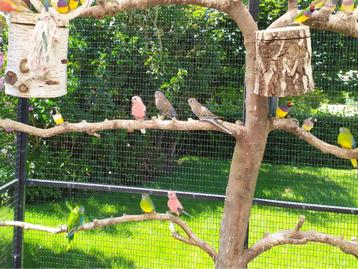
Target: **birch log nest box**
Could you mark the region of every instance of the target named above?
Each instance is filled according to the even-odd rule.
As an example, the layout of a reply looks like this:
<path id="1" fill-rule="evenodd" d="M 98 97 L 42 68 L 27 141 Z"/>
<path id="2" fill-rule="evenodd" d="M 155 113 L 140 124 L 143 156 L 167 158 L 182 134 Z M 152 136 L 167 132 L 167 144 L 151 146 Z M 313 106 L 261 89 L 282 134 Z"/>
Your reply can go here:
<path id="1" fill-rule="evenodd" d="M 29 63 L 29 58 L 34 41 L 33 34 L 38 18 L 39 14 L 26 12 L 17 13 L 12 12 L 10 18 L 8 52 L 7 57 L 7 65 L 5 73 L 5 92 L 10 95 L 27 98 L 32 97 L 38 97 L 47 98 L 63 96 L 67 93 L 67 56 L 69 29 L 59 23 L 50 30 L 52 35 L 47 37 L 46 42 L 52 42 L 52 52 L 46 56 L 51 58 L 52 64 L 46 67 L 33 69 Z M 47 50 L 42 46 L 35 47 L 38 50 Z"/>
<path id="2" fill-rule="evenodd" d="M 296 27 L 288 27 L 265 30 L 256 32 L 256 56 L 255 79 L 255 86 L 254 93 L 263 96 L 274 96 L 278 97 L 291 96 L 298 96 L 313 90 L 314 84 L 312 74 L 311 59 L 312 55 L 310 33 L 309 27 L 305 26 L 298 26 Z"/>

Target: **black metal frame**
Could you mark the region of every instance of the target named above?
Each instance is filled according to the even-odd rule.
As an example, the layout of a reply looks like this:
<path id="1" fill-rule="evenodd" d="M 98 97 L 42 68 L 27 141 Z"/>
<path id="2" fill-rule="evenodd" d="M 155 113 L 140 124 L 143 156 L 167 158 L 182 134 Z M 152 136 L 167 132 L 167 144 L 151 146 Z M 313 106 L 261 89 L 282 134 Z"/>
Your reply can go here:
<path id="1" fill-rule="evenodd" d="M 27 137 L 27 133 L 18 132 L 16 139 L 16 162 L 15 179 L 17 182 L 15 196 L 15 201 L 14 220 L 19 221 L 23 221 L 25 212 L 25 191 L 26 169 L 26 159 Z M 22 268 L 23 250 L 23 229 L 19 227 L 14 227 L 13 254 L 13 264 L 14 268 Z M 28 122 L 28 110 L 29 104 L 28 99 L 24 98 L 19 98 L 18 105 L 18 110 L 17 119 L 19 122 L 27 124 Z"/>

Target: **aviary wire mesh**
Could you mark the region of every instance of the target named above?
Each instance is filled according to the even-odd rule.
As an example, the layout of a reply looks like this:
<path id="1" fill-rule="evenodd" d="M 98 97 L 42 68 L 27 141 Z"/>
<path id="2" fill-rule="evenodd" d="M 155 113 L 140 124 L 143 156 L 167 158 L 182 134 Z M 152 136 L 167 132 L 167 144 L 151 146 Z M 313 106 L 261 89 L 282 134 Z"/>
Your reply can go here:
<path id="1" fill-rule="evenodd" d="M 188 97 L 194 97 L 227 120 L 233 122 L 243 117 L 244 49 L 240 32 L 229 18 L 213 10 L 191 6 L 167 6 L 143 11 L 126 12 L 104 20 L 85 19 L 77 20 L 71 26 L 70 38 L 68 95 L 52 100 L 31 99 L 30 124 L 46 128 L 54 125 L 50 112 L 54 107 L 59 109 L 66 121 L 73 122 L 84 120 L 95 122 L 107 119 L 130 119 L 130 100 L 133 95 L 140 95 L 147 107 L 148 118 L 158 115 L 154 103 L 154 92 L 160 88 L 173 103 L 180 119 L 194 118 L 187 103 Z M 28 178 L 61 182 L 77 182 L 215 194 L 225 194 L 234 142 L 228 135 L 215 132 L 181 132 L 150 130 L 143 136 L 139 131 L 129 134 L 126 130 L 102 131 L 100 139 L 82 133 L 72 133 L 45 139 L 29 136 Z M 213 264 L 207 255 L 194 247 L 186 245 L 171 238 L 167 222 L 152 221 L 123 224 L 106 228 L 76 233 L 73 247 L 66 253 L 67 240 L 64 235 L 51 235 L 34 231 L 25 231 L 24 267 L 52 267 L 177 268 L 212 268 Z M 286 133 L 276 132 L 270 135 L 255 197 L 261 198 L 351 207 L 358 207 L 358 171 L 352 169 L 349 161 L 324 154 Z M 292 98 L 295 106 L 290 115 L 301 120 L 312 115 L 319 120 L 311 133 L 335 145 L 339 126 L 349 127 L 358 139 L 357 57 L 358 49 L 356 40 L 335 34 L 312 31 L 314 75 L 317 90 L 307 96 Z M 86 221 L 125 214 L 140 214 L 140 195 L 132 193 L 116 193 L 31 186 L 27 188 L 26 221 L 55 227 L 65 223 L 70 207 L 76 204 L 83 205 L 86 210 Z M 300 214 L 305 215 L 307 220 L 302 229 L 313 229 L 346 237 L 357 236 L 358 216 L 279 208 L 255 205 L 251 215 L 249 234 L 249 245 L 261 238 L 263 233 L 293 228 Z M 306 246 L 285 246 L 273 249 L 250 264 L 249 268 L 356 268 L 356 260 L 331 247 L 310 244 Z M 184 217 L 195 233 L 217 249 L 223 202 L 179 197 L 192 218 Z M 151 195 L 158 212 L 166 212 L 166 197 Z M 263 29 L 264 22 L 262 9 L 260 20 Z"/>

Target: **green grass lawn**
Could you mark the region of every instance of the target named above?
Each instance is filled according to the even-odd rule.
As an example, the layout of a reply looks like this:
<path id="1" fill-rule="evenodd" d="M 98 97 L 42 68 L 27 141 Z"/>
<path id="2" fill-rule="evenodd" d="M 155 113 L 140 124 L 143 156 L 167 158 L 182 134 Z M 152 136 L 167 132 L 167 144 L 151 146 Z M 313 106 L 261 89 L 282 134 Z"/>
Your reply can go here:
<path id="1" fill-rule="evenodd" d="M 167 223 L 158 221 L 148 221 L 137 223 L 128 223 L 101 229 L 76 233 L 73 248 L 66 252 L 67 241 L 64 234 L 54 235 L 33 231 L 25 231 L 25 267 L 73 268 L 78 267 L 150 268 L 213 268 L 213 263 L 205 253 L 192 246 L 186 245 L 172 238 Z M 284 200 L 305 201 L 323 204 L 327 203 L 344 206 L 358 206 L 357 191 L 354 187 L 354 179 L 357 179 L 357 171 L 322 168 L 298 168 L 287 166 L 279 166 L 263 165 L 255 197 L 275 198 Z M 75 203 L 83 205 L 86 209 L 86 221 L 125 214 L 140 214 L 138 203 L 141 195 L 118 193 L 114 194 L 104 193 L 74 192 L 70 199 L 28 204 L 26 211 L 26 221 L 55 227 L 65 223 L 70 206 Z M 254 206 L 250 222 L 250 244 L 261 238 L 264 232 L 272 232 L 293 227 L 299 215 L 304 214 L 307 219 L 303 229 L 312 229 L 349 238 L 358 234 L 358 216 L 276 208 L 272 207 Z M 309 244 L 304 246 L 281 246 L 269 251 L 250 264 L 250 268 L 358 268 L 357 260 L 332 247 L 319 244 Z M 229 166 L 227 161 L 222 161 L 194 158 L 186 158 L 180 161 L 180 166 L 169 175 L 164 176 L 154 183 L 146 183 L 149 187 L 170 188 L 174 185 L 171 176 L 175 175 L 175 180 L 182 182 L 180 189 L 187 190 L 192 175 L 198 167 L 215 166 L 215 172 L 210 176 L 202 176 L 195 179 L 200 188 L 193 190 L 198 191 L 223 193 L 226 186 L 226 178 Z M 194 218 L 184 217 L 195 233 L 216 248 L 218 247 L 219 233 L 223 202 L 201 201 L 182 198 L 182 203 Z M 0 229 L 0 250 L 8 249 L 12 236 L 12 228 Z M 166 212 L 166 197 L 152 196 L 158 212 Z M 0 209 L 0 219 L 12 219 L 12 211 L 4 207 Z"/>

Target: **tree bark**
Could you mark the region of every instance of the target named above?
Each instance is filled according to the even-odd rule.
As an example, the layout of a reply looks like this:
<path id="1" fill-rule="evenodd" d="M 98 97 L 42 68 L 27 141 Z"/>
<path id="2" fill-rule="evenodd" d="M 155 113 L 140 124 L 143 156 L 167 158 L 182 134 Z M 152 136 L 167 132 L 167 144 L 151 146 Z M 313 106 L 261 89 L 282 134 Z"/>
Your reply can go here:
<path id="1" fill-rule="evenodd" d="M 218 258 L 216 262 L 216 269 L 230 269 L 245 268 L 246 264 L 243 258 L 244 250 L 244 245 L 249 218 L 258 175 L 263 157 L 269 131 L 268 110 L 268 98 L 253 94 L 255 82 L 255 60 L 256 56 L 255 47 L 255 31 L 258 30 L 256 25 L 251 18 L 241 19 L 246 15 L 246 11 L 239 7 L 228 12 L 242 30 L 245 38 L 246 56 L 245 84 L 247 94 L 245 103 L 246 107 L 246 114 L 245 131 L 242 137 L 237 138 L 230 170 L 223 215 L 220 234 L 220 245 Z"/>

